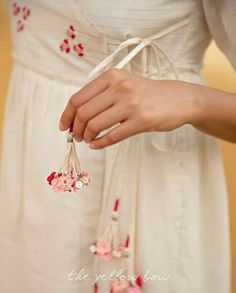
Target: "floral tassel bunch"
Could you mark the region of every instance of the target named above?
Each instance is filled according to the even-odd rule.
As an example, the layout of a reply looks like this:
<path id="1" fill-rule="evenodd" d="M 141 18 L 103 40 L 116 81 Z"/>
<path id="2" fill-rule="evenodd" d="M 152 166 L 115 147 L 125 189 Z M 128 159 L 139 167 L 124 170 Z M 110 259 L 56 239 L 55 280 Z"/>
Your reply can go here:
<path id="1" fill-rule="evenodd" d="M 111 286 L 110 293 L 141 293 L 142 285 L 142 279 L 139 275 L 136 279 L 129 280 L 125 279 L 118 279 L 114 280 L 111 282 Z"/>
<path id="2" fill-rule="evenodd" d="M 111 218 L 111 220 L 103 235 L 90 246 L 90 251 L 95 254 L 99 258 L 107 261 L 112 259 L 113 257 L 116 258 L 120 258 L 122 257 L 126 247 L 125 246 L 121 241 L 120 243 L 119 230 L 119 225 L 118 221 L 119 217 L 118 211 L 119 205 L 119 199 L 116 199 L 113 210 Z"/>
<path id="3" fill-rule="evenodd" d="M 87 172 L 81 170 L 79 159 L 77 154 L 73 137 L 72 129 L 71 127 L 67 135 L 67 152 L 62 166 L 58 172 L 52 172 L 47 178 L 48 183 L 52 186 L 52 189 L 58 192 L 70 192 L 72 191 L 77 192 L 84 186 L 89 185 L 90 179 Z"/>
<path id="4" fill-rule="evenodd" d="M 120 276 L 118 276 L 110 282 L 110 289 L 109 293 L 142 293 L 142 289 L 143 283 L 141 276 L 135 277 L 129 274 L 130 271 L 128 263 L 128 259 L 130 256 L 130 251 L 129 247 L 130 243 L 130 237 L 128 234 L 124 243 L 120 242 L 118 221 L 119 217 L 118 209 L 119 207 L 119 199 L 116 199 L 114 205 L 110 223 L 109 224 L 100 238 L 91 245 L 90 250 L 94 254 L 101 259 L 106 261 L 110 261 L 115 258 L 121 261 L 120 265 L 122 269 L 120 271 L 125 273 Z M 98 293 L 99 289 L 97 281 L 94 285 L 93 290 L 94 293 Z"/>
<path id="5" fill-rule="evenodd" d="M 135 279 L 134 276 L 130 277 L 129 279 L 128 274 L 127 274 L 127 276 L 123 276 L 119 278 L 115 279 L 111 281 L 110 289 L 110 293 L 141 293 L 142 286 L 143 282 L 141 276 L 137 276 Z M 128 234 L 125 244 L 125 249 L 123 255 L 124 259 L 123 266 L 123 270 L 126 274 L 128 270 L 127 263 L 127 258 L 130 256 L 129 249 L 130 238 Z"/>

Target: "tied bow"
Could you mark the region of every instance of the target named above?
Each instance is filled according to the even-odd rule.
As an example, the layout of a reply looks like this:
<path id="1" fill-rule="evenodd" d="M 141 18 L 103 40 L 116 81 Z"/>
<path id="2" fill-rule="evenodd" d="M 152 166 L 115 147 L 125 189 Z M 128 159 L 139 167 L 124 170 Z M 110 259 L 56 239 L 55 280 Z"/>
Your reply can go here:
<path id="1" fill-rule="evenodd" d="M 137 54 L 145 48 L 149 46 L 153 49 L 156 58 L 157 66 L 159 76 L 160 78 L 160 54 L 167 61 L 173 70 L 177 80 L 179 77 L 175 66 L 169 57 L 164 51 L 164 50 L 160 48 L 156 41 L 162 37 L 188 24 L 188 20 L 184 18 L 184 20 L 179 22 L 172 26 L 171 26 L 156 34 L 147 38 L 134 37 L 126 40 L 119 44 L 115 50 L 108 56 L 103 60 L 92 70 L 88 76 L 88 80 L 92 79 L 109 65 L 118 54 L 119 52 L 125 48 L 136 45 L 119 63 L 114 66 L 114 68 L 121 69 L 125 67 Z M 146 63 L 145 66 L 146 69 Z"/>

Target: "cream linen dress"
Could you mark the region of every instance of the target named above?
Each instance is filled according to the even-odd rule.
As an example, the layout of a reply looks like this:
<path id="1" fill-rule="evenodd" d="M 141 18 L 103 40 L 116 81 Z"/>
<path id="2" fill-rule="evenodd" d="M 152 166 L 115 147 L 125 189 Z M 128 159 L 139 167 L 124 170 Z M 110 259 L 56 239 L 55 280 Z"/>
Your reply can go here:
<path id="1" fill-rule="evenodd" d="M 91 281 L 70 279 L 68 275 L 71 271 L 92 274 L 110 269 L 110 263 L 100 261 L 88 250 L 91 244 L 108 223 L 114 200 L 120 198 L 120 228 L 122 240 L 129 234 L 131 255 L 128 259 L 129 271 L 135 274 L 153 276 L 157 280 L 146 280 L 143 284 L 142 293 L 230 293 L 230 255 L 227 195 L 224 173 L 217 139 L 201 132 L 188 125 L 167 133 L 152 132 L 139 134 L 102 150 L 91 150 L 85 142 L 75 144 L 82 165 L 89 173 L 92 182 L 78 193 L 55 193 L 45 181 L 49 173 L 60 167 L 66 148 L 65 133 L 58 131 L 59 118 L 70 97 L 92 78 L 106 68 L 115 66 L 154 79 L 179 79 L 196 83 L 203 83 L 200 71 L 204 52 L 211 38 L 205 18 L 202 2 L 195 0 L 154 0 L 52 1 L 42 0 L 20 1 L 14 6 L 9 0 L 9 10 L 13 43 L 13 54 L 14 64 L 8 92 L 5 113 L 1 167 L 0 222 L 0 293 L 78 293 L 93 292 Z M 108 281 L 99 281 L 99 292 L 109 292 Z M 72 47 L 78 43 L 82 45 L 77 52 Z"/>

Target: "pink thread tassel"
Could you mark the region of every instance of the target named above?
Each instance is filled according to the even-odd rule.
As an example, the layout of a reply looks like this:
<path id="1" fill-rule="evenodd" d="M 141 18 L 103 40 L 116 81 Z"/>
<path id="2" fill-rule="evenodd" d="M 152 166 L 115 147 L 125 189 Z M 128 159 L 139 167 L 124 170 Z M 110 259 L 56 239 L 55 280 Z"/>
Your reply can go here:
<path id="1" fill-rule="evenodd" d="M 67 136 L 67 152 L 65 156 L 63 165 L 57 172 L 55 171 L 50 174 L 47 178 L 48 183 L 52 186 L 52 189 L 58 192 L 73 192 L 71 191 L 77 192 L 84 186 L 88 186 L 90 179 L 87 172 L 81 170 L 79 159 L 77 154 L 72 132 L 72 128 L 71 126 Z"/>
<path id="2" fill-rule="evenodd" d="M 125 248 L 124 244 L 120 242 L 119 229 L 119 225 L 118 221 L 119 217 L 118 211 L 119 205 L 119 199 L 116 199 L 113 210 L 111 218 L 111 220 L 105 230 L 102 236 L 97 240 L 90 246 L 90 251 L 95 254 L 95 255 L 101 259 L 108 261 L 112 259 L 113 257 L 116 258 L 120 258 L 123 256 L 123 252 Z"/>
<path id="3" fill-rule="evenodd" d="M 142 291 L 142 279 L 139 275 L 136 279 L 132 280 L 128 280 L 128 276 L 127 279 L 121 278 L 123 279 L 116 279 L 111 281 L 110 289 L 110 293 L 141 293 Z"/>

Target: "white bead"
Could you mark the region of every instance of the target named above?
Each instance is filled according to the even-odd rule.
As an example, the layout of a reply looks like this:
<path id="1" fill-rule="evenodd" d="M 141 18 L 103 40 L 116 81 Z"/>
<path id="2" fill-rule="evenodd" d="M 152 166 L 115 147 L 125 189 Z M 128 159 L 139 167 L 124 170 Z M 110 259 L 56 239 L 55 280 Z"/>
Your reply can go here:
<path id="1" fill-rule="evenodd" d="M 90 247 L 90 251 L 93 253 L 97 252 L 96 251 L 96 246 L 95 245 L 91 245 Z"/>
<path id="2" fill-rule="evenodd" d="M 72 142 L 73 140 L 73 134 L 69 132 L 67 134 L 67 142 Z"/>
<path id="3" fill-rule="evenodd" d="M 78 189 L 80 189 L 83 185 L 82 181 L 78 180 L 77 182 L 76 180 L 75 187 Z"/>
<path id="4" fill-rule="evenodd" d="M 128 248 L 125 248 L 123 251 L 123 256 L 125 257 L 129 257 L 130 256 L 130 252 Z"/>
<path id="5" fill-rule="evenodd" d="M 113 211 L 112 214 L 112 219 L 114 220 L 118 220 L 119 216 L 119 215 L 117 211 Z"/>

